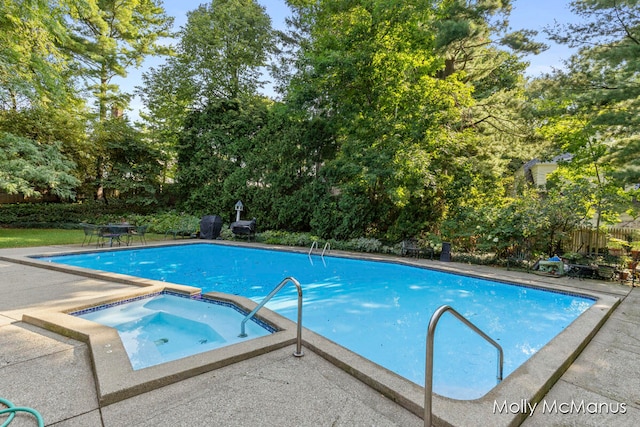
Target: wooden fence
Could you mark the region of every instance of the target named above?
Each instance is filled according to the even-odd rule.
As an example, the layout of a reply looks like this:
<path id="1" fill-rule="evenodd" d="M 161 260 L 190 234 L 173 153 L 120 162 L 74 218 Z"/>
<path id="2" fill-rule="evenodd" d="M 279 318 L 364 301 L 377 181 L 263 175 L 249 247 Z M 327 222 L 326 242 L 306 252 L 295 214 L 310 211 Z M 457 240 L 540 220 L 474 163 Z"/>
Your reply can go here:
<path id="1" fill-rule="evenodd" d="M 602 253 L 607 246 L 607 242 L 609 238 L 615 238 L 627 241 L 636 241 L 640 240 L 640 230 L 631 228 L 623 228 L 611 227 L 598 231 L 595 228 L 583 227 L 574 231 L 570 239 L 564 245 L 565 252 L 591 253 L 594 252 Z"/>

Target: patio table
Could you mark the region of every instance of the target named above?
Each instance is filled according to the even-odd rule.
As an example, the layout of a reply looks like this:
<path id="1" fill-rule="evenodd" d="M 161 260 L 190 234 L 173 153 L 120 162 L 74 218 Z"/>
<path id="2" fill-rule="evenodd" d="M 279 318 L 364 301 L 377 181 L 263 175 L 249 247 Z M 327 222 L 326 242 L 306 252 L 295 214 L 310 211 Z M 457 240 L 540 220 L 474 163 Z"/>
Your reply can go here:
<path id="1" fill-rule="evenodd" d="M 99 238 L 104 240 L 109 239 L 109 247 L 113 246 L 114 241 L 117 241 L 119 245 L 122 243 L 121 236 L 127 236 L 126 244 L 128 245 L 129 241 L 128 237 L 130 232 L 136 228 L 135 226 L 128 224 L 110 224 L 99 226 Z"/>

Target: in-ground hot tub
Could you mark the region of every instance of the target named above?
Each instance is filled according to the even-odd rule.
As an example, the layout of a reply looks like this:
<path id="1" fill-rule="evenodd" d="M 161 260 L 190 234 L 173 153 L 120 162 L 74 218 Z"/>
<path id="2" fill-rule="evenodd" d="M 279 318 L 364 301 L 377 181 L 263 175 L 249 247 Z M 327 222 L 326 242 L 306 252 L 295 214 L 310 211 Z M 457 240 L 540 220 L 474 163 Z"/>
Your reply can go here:
<path id="1" fill-rule="evenodd" d="M 121 296 L 95 299 L 81 306 L 56 307 L 23 315 L 23 321 L 87 343 L 90 348 L 100 405 L 108 405 L 157 388 L 297 343 L 296 324 L 281 316 L 268 310 L 261 310 L 245 324 L 247 338 L 239 337 L 242 319 L 256 307 L 255 303 L 243 297 L 216 293 L 201 295 L 199 289 L 187 286 L 147 283 L 145 287 L 128 291 Z M 124 310 L 121 315 L 109 315 L 120 310 Z M 201 312 L 194 310 L 195 303 Z"/>
<path id="2" fill-rule="evenodd" d="M 246 324 L 246 336 L 240 337 L 240 326 L 247 313 L 234 304 L 202 297 L 198 294 L 195 298 L 171 292 L 164 292 L 140 297 L 102 305 L 70 313 L 75 316 L 115 328 L 118 332 L 127 353 L 133 369 L 137 370 L 256 338 L 276 332 L 274 327 L 252 316 Z"/>

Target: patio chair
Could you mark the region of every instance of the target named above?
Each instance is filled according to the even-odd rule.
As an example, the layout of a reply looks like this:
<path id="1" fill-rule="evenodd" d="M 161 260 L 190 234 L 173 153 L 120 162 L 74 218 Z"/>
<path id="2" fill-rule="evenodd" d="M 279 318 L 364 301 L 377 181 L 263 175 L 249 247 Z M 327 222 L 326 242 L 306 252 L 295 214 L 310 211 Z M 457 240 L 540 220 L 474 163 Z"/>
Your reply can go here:
<path id="1" fill-rule="evenodd" d="M 433 260 L 435 251 L 433 247 L 429 246 L 421 246 L 419 240 L 415 238 L 410 238 L 402 241 L 401 246 L 401 255 L 419 258 L 423 256 L 429 256 L 431 260 Z"/>
<path id="2" fill-rule="evenodd" d="M 172 235 L 175 240 L 178 236 L 183 237 L 190 237 L 196 233 L 197 228 L 197 224 L 195 224 L 193 219 L 189 219 L 185 218 L 180 221 L 173 227 L 169 229 L 165 232 L 165 240 L 168 235 Z"/>
<path id="3" fill-rule="evenodd" d="M 142 245 L 146 245 L 146 238 L 145 236 L 148 226 L 146 225 L 142 226 L 138 226 L 132 227 L 127 235 L 127 245 L 128 245 L 137 237 L 139 238 L 140 242 Z"/>
<path id="4" fill-rule="evenodd" d="M 82 223 L 80 224 L 82 227 L 84 232 L 84 236 L 82 244 L 83 247 L 85 243 L 89 245 L 94 236 L 98 239 L 99 233 L 99 227 L 96 225 L 86 223 Z"/>
<path id="5" fill-rule="evenodd" d="M 419 257 L 420 252 L 420 248 L 418 242 L 418 240 L 414 238 L 409 238 L 411 239 L 406 239 L 402 241 L 401 246 L 401 255 L 404 256 Z"/>

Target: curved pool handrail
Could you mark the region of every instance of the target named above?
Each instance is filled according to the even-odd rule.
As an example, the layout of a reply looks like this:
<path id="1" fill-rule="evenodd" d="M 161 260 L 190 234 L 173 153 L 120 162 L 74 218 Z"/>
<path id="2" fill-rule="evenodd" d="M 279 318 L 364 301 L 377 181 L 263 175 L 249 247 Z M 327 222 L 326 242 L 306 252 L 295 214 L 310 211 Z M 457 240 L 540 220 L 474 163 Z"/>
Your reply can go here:
<path id="1" fill-rule="evenodd" d="M 326 252 L 331 250 L 331 247 L 330 242 L 326 242 L 324 246 L 323 250 L 321 254 L 321 257 L 324 257 L 325 253 Z"/>
<path id="2" fill-rule="evenodd" d="M 297 332 L 296 351 L 292 354 L 298 358 L 304 355 L 301 348 L 302 312 L 302 289 L 300 284 L 294 277 L 286 277 L 257 305 L 241 322 L 241 332 L 239 337 L 246 337 L 245 326 L 246 322 L 255 315 L 257 311 L 261 309 L 273 296 L 289 282 L 291 282 L 296 286 L 298 294 L 298 305 L 297 328 Z"/>
<path id="3" fill-rule="evenodd" d="M 500 345 L 471 322 L 449 305 L 442 305 L 434 312 L 429 323 L 427 335 L 426 352 L 425 383 L 424 414 L 424 427 L 431 427 L 432 410 L 433 352 L 435 329 L 440 318 L 445 312 L 449 311 L 456 317 L 471 329 L 495 347 L 498 351 L 498 358 L 497 379 L 499 383 L 503 378 L 503 350 Z"/>
<path id="4" fill-rule="evenodd" d="M 309 256 L 311 256 L 314 248 L 318 249 L 318 243 L 317 241 L 313 241 L 309 250 L 308 255 Z"/>

